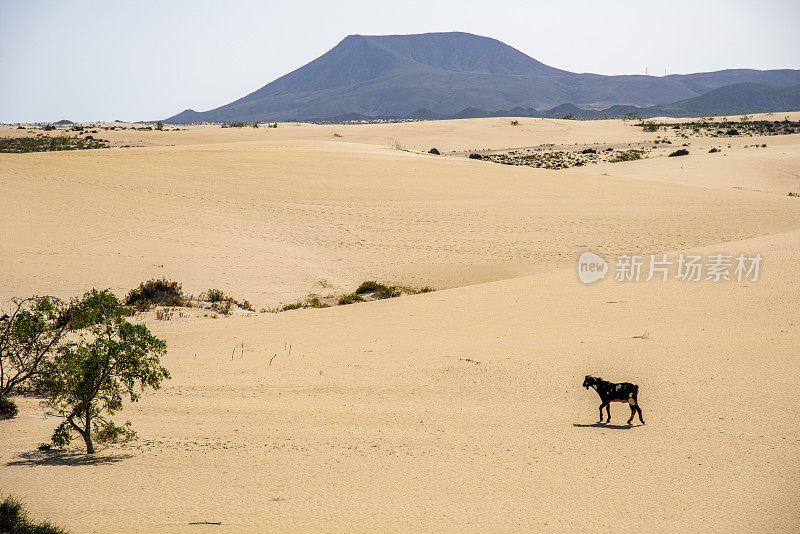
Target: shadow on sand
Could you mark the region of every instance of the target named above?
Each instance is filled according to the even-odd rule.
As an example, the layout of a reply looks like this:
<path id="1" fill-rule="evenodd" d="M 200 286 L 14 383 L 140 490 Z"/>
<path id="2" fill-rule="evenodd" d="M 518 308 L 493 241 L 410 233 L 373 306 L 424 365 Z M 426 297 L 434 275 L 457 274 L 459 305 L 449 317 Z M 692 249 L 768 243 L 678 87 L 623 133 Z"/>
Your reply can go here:
<path id="1" fill-rule="evenodd" d="M 573 427 L 586 428 L 594 428 L 617 429 L 629 429 L 641 426 L 644 426 L 640 424 L 633 424 L 635 425 L 627 424 L 621 425 L 613 424 L 609 424 L 596 422 L 591 424 L 587 424 L 573 423 Z"/>
<path id="2" fill-rule="evenodd" d="M 6 463 L 6 466 L 63 466 L 104 465 L 118 462 L 133 456 L 132 454 L 96 454 L 92 455 L 70 451 L 57 451 L 59 450 L 41 451 L 38 450 L 19 454 L 16 459 Z"/>

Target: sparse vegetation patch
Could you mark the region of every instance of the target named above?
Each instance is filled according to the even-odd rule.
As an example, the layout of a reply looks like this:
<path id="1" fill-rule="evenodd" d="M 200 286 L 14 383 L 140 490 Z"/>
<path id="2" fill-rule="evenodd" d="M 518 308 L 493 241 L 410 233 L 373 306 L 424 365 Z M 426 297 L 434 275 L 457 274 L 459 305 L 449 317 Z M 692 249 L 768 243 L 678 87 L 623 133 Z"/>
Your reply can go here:
<path id="1" fill-rule="evenodd" d="M 53 137 L 40 134 L 36 136 L 20 137 L 0 137 L 0 153 L 22 153 L 56 151 L 109 148 L 108 140 L 96 139 L 91 136 L 82 138 L 65 135 L 61 135 Z"/>
<path id="2" fill-rule="evenodd" d="M 622 151 L 618 152 L 608 160 L 611 163 L 615 163 L 628 161 L 632 161 L 642 159 L 644 152 L 643 150 L 631 149 L 630 150 Z"/>
<path id="3" fill-rule="evenodd" d="M 134 307 L 139 310 L 146 309 L 153 305 L 178 306 L 187 306 L 190 302 L 184 295 L 182 291 L 182 287 L 180 283 L 161 278 L 162 279 L 152 279 L 146 282 L 141 283 L 138 288 L 133 289 L 129 292 L 124 301 L 125 305 Z"/>

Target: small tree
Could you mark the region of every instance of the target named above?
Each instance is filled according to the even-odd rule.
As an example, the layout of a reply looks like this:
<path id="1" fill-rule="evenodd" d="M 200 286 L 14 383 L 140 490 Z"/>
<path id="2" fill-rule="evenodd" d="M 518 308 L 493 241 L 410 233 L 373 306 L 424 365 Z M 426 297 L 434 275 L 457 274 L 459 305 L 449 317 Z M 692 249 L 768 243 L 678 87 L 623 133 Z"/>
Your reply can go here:
<path id="1" fill-rule="evenodd" d="M 52 442 L 60 447 L 69 444 L 74 430 L 84 439 L 88 454 L 94 453 L 92 431 L 102 440 L 112 440 L 122 435 L 130 438 L 134 435 L 129 421 L 120 428 L 109 418 L 122 408 L 124 396 L 135 402 L 146 387 L 158 389 L 163 379 L 169 378 L 169 372 L 160 365 L 160 357 L 166 353 L 166 343 L 152 335 L 146 326 L 133 324 L 125 320 L 124 308 L 111 292 L 92 290 L 84 295 L 80 303 L 81 312 L 76 325 L 80 333 L 80 339 L 61 344 L 57 356 L 48 364 L 41 383 L 49 398 L 42 402 L 48 414 L 62 418 L 62 423 L 53 431 Z"/>
<path id="2" fill-rule="evenodd" d="M 29 298 L 12 300 L 12 310 L 10 315 L 4 315 L 0 320 L 0 397 L 8 396 L 16 389 L 35 379 L 41 373 L 47 358 L 52 355 L 61 339 L 68 331 L 76 313 L 75 305 L 67 305 L 59 299 L 49 296 L 35 296 Z"/>
<path id="3" fill-rule="evenodd" d="M 157 130 L 163 130 L 164 125 L 162 121 L 158 121 L 155 128 Z"/>

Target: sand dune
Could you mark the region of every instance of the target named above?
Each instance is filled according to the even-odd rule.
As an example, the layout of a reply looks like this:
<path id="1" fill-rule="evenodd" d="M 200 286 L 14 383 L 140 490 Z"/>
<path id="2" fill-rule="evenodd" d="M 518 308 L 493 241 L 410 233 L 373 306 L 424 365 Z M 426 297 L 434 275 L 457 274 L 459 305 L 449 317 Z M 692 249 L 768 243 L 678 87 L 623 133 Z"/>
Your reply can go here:
<path id="1" fill-rule="evenodd" d="M 109 132 L 115 136 L 146 134 L 154 147 L 0 156 L 0 186 L 4 192 L 0 224 L 0 299 L 39 292 L 71 296 L 92 286 L 112 288 L 121 294 L 145 279 L 163 275 L 181 281 L 190 293 L 216 286 L 266 307 L 311 293 L 347 291 L 366 278 L 442 289 L 433 293 L 334 308 L 214 319 L 187 317 L 145 322 L 171 347 L 164 361 L 174 378 L 121 415 L 132 420 L 140 439 L 106 447 L 89 463 L 78 450 L 53 459 L 35 451 L 55 425 L 42 417 L 34 398 L 18 398 L 22 416 L 0 424 L 0 487 L 24 499 L 33 513 L 79 532 L 389 531 L 551 531 L 599 530 L 797 532 L 800 470 L 799 325 L 800 200 L 785 195 L 798 187 L 799 135 L 740 140 L 718 155 L 693 150 L 691 155 L 551 171 L 392 150 L 382 139 L 397 138 L 410 149 L 503 148 L 547 143 L 639 143 L 646 134 L 619 121 L 537 121 L 538 133 L 507 127 L 504 118 L 395 125 L 313 126 L 250 131 L 200 127 L 184 132 Z M 578 282 L 576 256 L 589 248 L 609 258 L 621 253 L 761 253 L 766 259 L 757 282 Z M 579 386 L 586 373 L 637 383 L 647 426 L 624 427 L 628 408 L 612 406 L 613 425 L 596 427 L 598 398 Z M 217 526 L 189 525 L 197 521 L 222 522 Z M 720 140 L 691 140 L 696 147 Z"/>

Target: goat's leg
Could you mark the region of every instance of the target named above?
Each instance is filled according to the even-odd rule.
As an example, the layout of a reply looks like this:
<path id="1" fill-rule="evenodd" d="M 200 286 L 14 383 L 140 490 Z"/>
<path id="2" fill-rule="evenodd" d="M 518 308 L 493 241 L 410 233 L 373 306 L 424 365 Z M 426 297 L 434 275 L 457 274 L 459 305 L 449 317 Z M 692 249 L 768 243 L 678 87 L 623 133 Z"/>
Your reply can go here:
<path id="1" fill-rule="evenodd" d="M 610 423 L 610 402 L 607 402 L 606 405 L 607 415 L 608 415 L 606 423 Z"/>
<path id="2" fill-rule="evenodd" d="M 638 411 L 638 415 L 641 423 L 643 426 L 645 423 L 643 420 L 642 416 L 642 412 L 638 404 L 637 402 L 636 409 Z"/>
<path id="3" fill-rule="evenodd" d="M 605 406 L 607 406 L 608 405 L 604 402 L 600 405 L 599 409 L 600 413 L 600 418 L 598 422 L 601 423 L 602 423 L 604 418 L 603 415 L 603 410 Z"/>
<path id="4" fill-rule="evenodd" d="M 627 422 L 628 425 L 631 425 L 637 410 L 636 405 L 629 403 L 629 406 L 631 410 L 631 414 L 629 419 Z"/>

